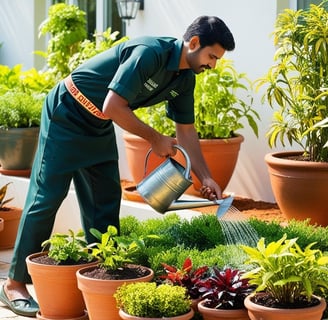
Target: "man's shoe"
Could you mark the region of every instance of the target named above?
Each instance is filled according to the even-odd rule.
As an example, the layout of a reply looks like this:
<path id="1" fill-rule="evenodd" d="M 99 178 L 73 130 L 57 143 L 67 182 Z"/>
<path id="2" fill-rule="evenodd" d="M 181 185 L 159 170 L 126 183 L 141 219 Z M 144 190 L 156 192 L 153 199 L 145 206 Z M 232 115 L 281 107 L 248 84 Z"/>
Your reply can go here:
<path id="1" fill-rule="evenodd" d="M 0 291 L 0 301 L 12 310 L 15 314 L 30 317 L 35 317 L 37 312 L 39 311 L 39 306 L 37 302 L 31 297 L 27 299 L 16 299 L 12 301 L 9 300 L 6 294 L 4 289 L 4 285 L 2 285 Z"/>

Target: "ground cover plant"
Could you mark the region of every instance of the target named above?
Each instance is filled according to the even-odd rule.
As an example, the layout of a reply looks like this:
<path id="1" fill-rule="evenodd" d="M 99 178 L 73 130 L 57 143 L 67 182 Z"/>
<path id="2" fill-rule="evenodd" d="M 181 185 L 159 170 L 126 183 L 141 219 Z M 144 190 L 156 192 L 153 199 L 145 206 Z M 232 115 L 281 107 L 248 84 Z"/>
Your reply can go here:
<path id="1" fill-rule="evenodd" d="M 240 244 L 226 244 L 222 230 L 222 226 L 214 215 L 202 215 L 188 220 L 181 218 L 176 213 L 164 215 L 161 219 L 151 219 L 140 221 L 132 216 L 121 218 L 121 235 L 128 235 L 132 233 L 145 239 L 145 247 L 142 253 L 143 259 L 142 263 L 154 270 L 155 278 L 165 273 L 164 262 L 168 265 L 177 267 L 182 266 L 185 261 L 188 257 L 192 260 L 193 268 L 196 269 L 203 266 L 216 267 L 221 270 L 227 267 L 248 271 L 252 269 L 252 266 L 246 264 L 247 255 L 242 249 Z M 297 243 L 303 251 L 309 244 L 314 243 L 311 249 L 319 249 L 324 253 L 328 251 L 328 227 L 321 227 L 310 224 L 309 221 L 299 221 L 293 220 L 288 222 L 286 226 L 281 225 L 279 221 L 275 221 L 267 222 L 256 218 L 252 218 L 247 221 L 257 233 L 259 237 L 263 237 L 267 243 L 274 241 L 278 241 L 285 233 L 289 239 L 298 238 Z M 159 239 L 144 238 L 151 233 L 159 236 Z M 319 294 L 324 298 L 328 297 L 328 292 L 324 291 Z"/>

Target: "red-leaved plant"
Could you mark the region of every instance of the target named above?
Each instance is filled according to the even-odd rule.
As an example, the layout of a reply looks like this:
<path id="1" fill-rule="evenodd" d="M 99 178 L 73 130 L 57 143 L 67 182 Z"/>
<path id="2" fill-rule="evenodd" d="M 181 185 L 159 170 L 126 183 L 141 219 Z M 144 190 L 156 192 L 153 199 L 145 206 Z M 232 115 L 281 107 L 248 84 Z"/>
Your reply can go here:
<path id="1" fill-rule="evenodd" d="M 201 281 L 198 281 L 197 285 L 199 288 L 199 292 L 202 294 L 203 306 L 214 309 L 239 309 L 244 308 L 244 300 L 248 294 L 249 294 L 255 289 L 249 284 L 248 279 L 243 279 L 242 276 L 244 272 L 237 269 L 227 268 L 223 270 L 220 270 L 216 267 L 212 267 L 213 275 Z"/>
<path id="2" fill-rule="evenodd" d="M 198 285 L 199 281 L 204 280 L 208 276 L 208 272 L 209 268 L 205 266 L 200 267 L 194 270 L 193 267 L 192 261 L 188 256 L 182 265 L 181 269 L 169 265 L 165 263 L 162 263 L 163 268 L 164 267 L 166 274 L 159 277 L 161 279 L 165 281 L 174 285 L 178 285 L 186 288 L 189 295 L 192 299 L 196 299 L 200 298 L 201 294 L 199 291 L 199 287 Z"/>

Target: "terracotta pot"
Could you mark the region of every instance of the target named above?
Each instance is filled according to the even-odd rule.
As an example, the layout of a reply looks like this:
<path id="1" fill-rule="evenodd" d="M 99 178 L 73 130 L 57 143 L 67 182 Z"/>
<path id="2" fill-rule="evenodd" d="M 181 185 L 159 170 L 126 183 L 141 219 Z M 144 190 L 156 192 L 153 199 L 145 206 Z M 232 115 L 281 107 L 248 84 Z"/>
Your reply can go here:
<path id="1" fill-rule="evenodd" d="M 20 177 L 25 177 L 29 178 L 31 173 L 31 169 L 21 170 L 6 170 L 0 167 L 0 173 L 3 175 L 13 176 Z"/>
<path id="2" fill-rule="evenodd" d="M 107 280 L 91 278 L 83 274 L 92 270 L 96 267 L 86 267 L 88 268 L 83 268 L 77 271 L 76 275 L 77 277 L 78 287 L 82 292 L 84 300 L 85 301 L 89 317 L 90 320 L 119 320 L 121 319 L 118 312 L 119 310 L 116 305 L 116 300 L 113 296 L 117 288 L 125 283 L 140 282 L 148 282 L 152 280 L 154 276 L 153 270 L 149 269 L 149 275 L 139 278 L 135 279 L 113 280 Z"/>
<path id="3" fill-rule="evenodd" d="M 311 162 L 286 159 L 286 157 L 291 156 L 300 155 L 302 152 L 278 152 L 268 154 L 264 157 L 267 164 L 273 193 L 280 210 L 286 215 L 288 219 L 304 220 L 310 218 L 311 224 L 318 224 L 324 226 L 328 226 L 328 203 L 326 199 L 328 187 L 328 163 Z"/>
<path id="4" fill-rule="evenodd" d="M 18 228 L 22 212 L 22 209 L 13 207 L 7 207 L 6 210 L 0 210 L 0 216 L 4 221 L 5 227 L 1 233 L 0 234 L 0 250 L 9 249 L 14 247 L 15 242 Z"/>
<path id="5" fill-rule="evenodd" d="M 252 320 L 287 320 L 320 320 L 326 307 L 326 303 L 324 299 L 320 297 L 320 304 L 316 306 L 312 307 L 295 309 L 295 308 L 291 309 L 287 309 L 271 308 L 259 305 L 254 303 L 251 299 L 252 295 L 245 298 L 244 304 L 248 311 L 249 318 Z"/>
<path id="6" fill-rule="evenodd" d="M 237 135 L 236 137 L 225 139 L 199 139 L 202 153 L 213 178 L 220 186 L 223 192 L 228 184 L 233 174 L 238 158 L 241 143 L 244 141 L 244 137 L 241 135 Z M 202 185 L 196 176 L 192 172 L 193 187 L 192 185 L 186 192 L 199 196 L 199 190 Z M 177 159 L 180 163 L 184 163 L 182 157 L 178 153 Z"/>
<path id="7" fill-rule="evenodd" d="M 161 320 L 165 319 L 178 320 L 188 320 L 192 318 L 194 314 L 194 312 L 192 308 L 188 313 L 178 316 L 172 317 L 168 317 L 162 318 L 164 317 L 158 318 L 139 317 L 138 317 L 130 315 L 125 312 L 121 309 L 119 311 L 119 315 L 121 319 L 126 320 Z"/>
<path id="8" fill-rule="evenodd" d="M 202 316 L 204 320 L 222 320 L 226 319 L 235 320 L 249 320 L 247 309 L 226 310 L 220 309 L 216 309 L 210 308 L 203 306 L 203 302 L 199 302 L 198 305 L 198 310 L 199 312 Z"/>
<path id="9" fill-rule="evenodd" d="M 49 265 L 38 263 L 33 261 L 34 258 L 47 254 L 46 252 L 30 254 L 26 259 L 28 271 L 31 276 L 37 299 L 40 309 L 40 313 L 36 316 L 40 319 L 87 319 L 86 307 L 80 290 L 78 289 L 76 275 L 77 270 L 85 266 L 93 266 L 97 264 L 97 262 L 93 262 L 85 264 L 73 265 Z"/>
<path id="10" fill-rule="evenodd" d="M 28 128 L 10 128 L 7 130 L 0 130 L 0 162 L 2 169 L 7 170 L 26 170 L 31 169 L 37 145 L 39 133 L 39 127 L 32 127 Z"/>
<path id="11" fill-rule="evenodd" d="M 153 153 L 151 153 L 148 159 L 147 168 L 145 168 L 145 162 L 146 156 L 151 147 L 148 141 L 138 136 L 125 132 L 123 135 L 126 153 L 126 157 L 127 161 L 134 183 L 137 184 L 146 176 L 151 172 L 163 162 L 163 158 L 158 157 Z"/>
<path id="12" fill-rule="evenodd" d="M 214 179 L 221 187 L 222 191 L 226 188 L 233 174 L 237 161 L 241 143 L 245 140 L 241 134 L 235 137 L 227 139 L 201 139 L 200 142 L 202 153 Z M 144 178 L 145 174 L 145 160 L 147 152 L 150 148 L 150 144 L 145 140 L 137 136 L 127 133 L 123 135 L 125 146 L 128 165 L 133 179 L 136 184 Z M 163 159 L 151 154 L 148 160 L 147 170 L 146 175 L 152 171 L 162 163 Z M 199 191 L 201 184 L 194 174 L 192 172 L 193 186 L 189 187 L 186 193 L 193 194 L 199 196 Z M 185 160 L 179 151 L 175 159 L 183 165 L 185 165 Z"/>
<path id="13" fill-rule="evenodd" d="M 3 231 L 4 227 L 4 219 L 0 218 L 0 232 Z"/>

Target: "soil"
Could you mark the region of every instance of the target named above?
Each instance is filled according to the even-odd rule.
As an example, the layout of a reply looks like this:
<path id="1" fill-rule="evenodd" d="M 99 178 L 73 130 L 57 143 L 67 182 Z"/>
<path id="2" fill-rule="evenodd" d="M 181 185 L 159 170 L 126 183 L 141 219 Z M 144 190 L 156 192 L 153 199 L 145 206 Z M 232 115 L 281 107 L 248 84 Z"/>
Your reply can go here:
<path id="1" fill-rule="evenodd" d="M 270 222 L 271 221 L 276 221 L 280 223 L 287 223 L 287 217 L 280 211 L 278 206 L 276 203 L 272 203 L 261 201 L 255 201 L 251 199 L 239 197 L 235 197 L 232 205 L 240 211 L 241 211 L 245 218 L 257 218 L 257 219 Z M 216 212 L 217 206 L 206 207 L 195 209 L 193 209 L 201 212 L 205 214 L 210 214 Z M 123 188 L 131 190 L 134 185 L 133 182 L 123 180 L 121 183 L 122 187 Z M 140 201 L 140 195 L 134 195 L 134 200 Z"/>
<path id="2" fill-rule="evenodd" d="M 82 265 L 88 263 L 88 261 L 82 259 L 78 261 L 75 261 L 71 259 L 66 260 L 59 263 L 57 262 L 52 258 L 47 255 L 40 255 L 40 256 L 33 258 L 30 260 L 36 263 L 48 265 Z"/>
<path id="3" fill-rule="evenodd" d="M 306 297 L 307 296 L 301 296 L 299 300 L 298 300 L 293 303 L 277 303 L 276 301 L 270 294 L 266 293 L 259 293 L 250 299 L 254 302 L 254 303 L 271 308 L 292 309 L 302 308 L 306 307 L 310 307 L 318 305 L 320 302 L 319 300 L 313 297 L 309 302 Z"/>
<path id="4" fill-rule="evenodd" d="M 150 270 L 149 269 L 139 265 L 128 264 L 123 267 L 115 270 L 109 271 L 107 271 L 103 268 L 95 268 L 89 271 L 83 273 L 84 276 L 96 279 L 109 280 L 117 280 L 134 279 L 144 277 L 150 274 Z"/>

